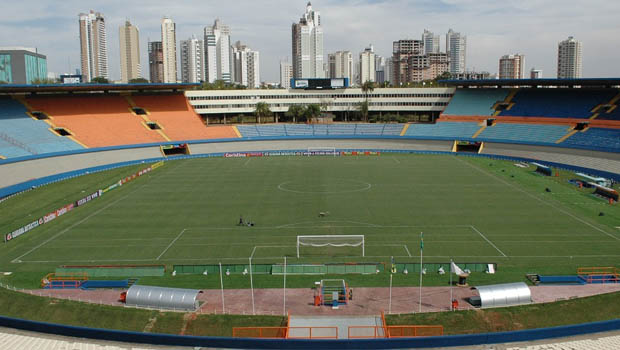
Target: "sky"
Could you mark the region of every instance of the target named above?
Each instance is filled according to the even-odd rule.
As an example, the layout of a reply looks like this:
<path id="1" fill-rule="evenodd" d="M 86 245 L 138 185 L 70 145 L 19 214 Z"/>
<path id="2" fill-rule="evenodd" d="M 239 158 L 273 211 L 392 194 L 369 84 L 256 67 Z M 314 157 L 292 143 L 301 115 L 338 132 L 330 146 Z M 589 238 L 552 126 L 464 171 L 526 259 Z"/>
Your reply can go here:
<path id="1" fill-rule="evenodd" d="M 441 36 L 441 50 L 445 51 L 445 34 L 450 28 L 467 36 L 466 69 L 496 73 L 501 55 L 519 53 L 525 55 L 525 69 L 527 73 L 532 68 L 543 69 L 543 77 L 552 78 L 556 76 L 558 43 L 571 35 L 583 43 L 583 77 L 620 77 L 620 22 L 617 16 L 620 12 L 620 1 L 611 0 L 339 0 L 313 0 L 313 10 L 320 11 L 324 35 L 324 55 L 341 50 L 352 51 L 355 58 L 370 44 L 374 45 L 376 55 L 391 56 L 392 42 L 401 39 L 420 39 L 423 31 L 427 29 Z M 212 25 L 216 17 L 231 27 L 231 44 L 238 40 L 260 53 L 261 81 L 279 82 L 279 62 L 286 59 L 291 60 L 291 24 L 298 21 L 305 9 L 306 0 L 126 0 L 23 0 L 19 1 L 1 0 L 0 46 L 16 46 L 35 47 L 48 58 L 48 71 L 58 74 L 73 73 L 80 63 L 78 14 L 92 10 L 103 13 L 106 19 L 110 80 L 120 79 L 119 44 L 119 28 L 128 19 L 139 28 L 142 75 L 148 79 L 147 41 L 161 41 L 160 23 L 162 16 L 170 16 L 177 24 L 177 43 L 194 35 L 202 38 L 204 26 Z"/>

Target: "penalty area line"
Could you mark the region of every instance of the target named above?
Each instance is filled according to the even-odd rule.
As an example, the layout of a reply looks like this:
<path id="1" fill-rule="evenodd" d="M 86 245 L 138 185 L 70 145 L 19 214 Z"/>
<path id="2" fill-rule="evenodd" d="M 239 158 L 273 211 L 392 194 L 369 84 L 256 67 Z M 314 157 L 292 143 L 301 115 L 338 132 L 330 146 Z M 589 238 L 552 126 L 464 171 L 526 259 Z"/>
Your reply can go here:
<path id="1" fill-rule="evenodd" d="M 475 231 L 486 241 L 500 253 L 504 257 L 509 257 L 505 254 L 492 242 L 481 232 L 475 227 L 473 225 L 469 226 Z"/>
<path id="2" fill-rule="evenodd" d="M 185 227 L 174 240 L 168 245 L 156 259 L 156 260 L 160 260 L 160 259 L 168 250 L 183 234 L 186 231 Z"/>

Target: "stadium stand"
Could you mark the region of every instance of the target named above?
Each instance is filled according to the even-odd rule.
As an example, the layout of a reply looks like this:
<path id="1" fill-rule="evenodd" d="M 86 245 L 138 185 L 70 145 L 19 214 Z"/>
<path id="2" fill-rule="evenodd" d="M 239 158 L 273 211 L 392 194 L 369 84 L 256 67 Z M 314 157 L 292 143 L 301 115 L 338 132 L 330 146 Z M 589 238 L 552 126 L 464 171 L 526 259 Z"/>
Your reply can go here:
<path id="1" fill-rule="evenodd" d="M 297 124 L 285 124 L 285 126 L 286 134 L 290 136 L 309 136 L 314 135 L 314 130 L 313 125 Z"/>
<path id="2" fill-rule="evenodd" d="M 498 123 L 483 130 L 478 137 L 479 139 L 488 140 L 516 141 L 530 143 L 553 143 L 565 135 L 570 127 L 565 125 L 549 125 L 527 124 Z"/>
<path id="3" fill-rule="evenodd" d="M 231 126 L 225 126 L 205 127 L 204 123 L 194 111 L 183 94 L 164 94 L 160 95 L 138 95 L 126 96 L 131 107 L 139 107 L 148 113 L 147 118 L 156 123 L 162 128 L 166 136 L 175 141 L 207 139 L 237 138 L 237 136 Z"/>
<path id="4" fill-rule="evenodd" d="M 328 125 L 327 131 L 329 136 L 330 135 L 355 135 L 355 131 L 357 126 L 357 124 L 331 124 L 333 125 Z"/>
<path id="5" fill-rule="evenodd" d="M 617 152 L 620 151 L 620 129 L 589 128 L 582 132 L 578 132 L 564 140 L 561 144 L 562 145 L 580 148 Z"/>
<path id="6" fill-rule="evenodd" d="M 82 148 L 78 143 L 57 134 L 51 130 L 51 125 L 42 120 L 37 120 L 28 115 L 26 107 L 18 101 L 8 98 L 0 98 L 0 155 L 7 158 L 54 152 L 68 151 Z"/>
<path id="7" fill-rule="evenodd" d="M 167 139 L 155 130 L 149 128 L 141 117 L 134 115 L 124 97 L 117 95 L 103 95 L 101 96 L 59 96 L 31 97 L 27 98 L 28 105 L 35 110 L 46 113 L 55 125 L 70 130 L 76 139 L 88 147 L 102 147 L 120 145 L 161 142 Z"/>
<path id="8" fill-rule="evenodd" d="M 520 89 L 512 99 L 511 107 L 500 112 L 498 116 L 542 117 L 571 118 L 578 118 L 587 119 L 592 116 L 594 108 L 609 101 L 617 94 L 617 90 L 607 89 L 603 90 L 599 89 L 588 89 L 584 88 L 576 89 L 563 89 L 548 88 L 544 89 Z"/>
<path id="9" fill-rule="evenodd" d="M 449 104 L 442 114 L 446 115 L 479 116 L 491 116 L 495 111 L 492 107 L 497 103 L 505 100 L 510 90 L 506 89 L 457 89 Z"/>
<path id="10" fill-rule="evenodd" d="M 273 125 L 262 125 L 257 127 L 258 133 L 259 131 L 260 136 L 269 137 L 281 137 L 286 136 L 286 133 L 285 128 L 283 124 L 277 124 Z"/>
<path id="11" fill-rule="evenodd" d="M 256 125 L 250 125 L 248 126 L 244 125 L 240 125 L 236 127 L 244 138 L 255 137 L 259 137 L 261 136 L 258 130 Z"/>
<path id="12" fill-rule="evenodd" d="M 480 124 L 473 122 L 439 122 L 435 124 L 411 124 L 407 130 L 404 136 L 425 137 L 425 136 L 434 137 L 459 138 L 471 138 L 480 128 Z"/>

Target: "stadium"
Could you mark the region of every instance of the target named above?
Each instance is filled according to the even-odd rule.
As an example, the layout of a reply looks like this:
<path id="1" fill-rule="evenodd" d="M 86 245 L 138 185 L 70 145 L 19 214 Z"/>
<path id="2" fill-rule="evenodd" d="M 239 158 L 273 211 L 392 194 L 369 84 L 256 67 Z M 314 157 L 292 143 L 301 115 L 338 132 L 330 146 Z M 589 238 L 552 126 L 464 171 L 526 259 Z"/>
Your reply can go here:
<path id="1" fill-rule="evenodd" d="M 91 339 L 175 346 L 238 348 L 411 348 L 518 342 L 618 330 L 620 211 L 617 203 L 620 174 L 620 79 L 508 80 L 444 81 L 432 88 L 243 90 L 198 90 L 193 84 L 160 84 L 0 85 L 0 229 L 4 242 L 0 255 L 2 327 Z M 286 114 L 291 106 L 321 105 L 321 117 L 295 122 Z M 363 100 L 368 104 L 369 123 L 353 110 Z M 258 102 L 266 104 L 271 114 L 256 114 Z M 495 319 L 474 323 L 475 317 Z"/>

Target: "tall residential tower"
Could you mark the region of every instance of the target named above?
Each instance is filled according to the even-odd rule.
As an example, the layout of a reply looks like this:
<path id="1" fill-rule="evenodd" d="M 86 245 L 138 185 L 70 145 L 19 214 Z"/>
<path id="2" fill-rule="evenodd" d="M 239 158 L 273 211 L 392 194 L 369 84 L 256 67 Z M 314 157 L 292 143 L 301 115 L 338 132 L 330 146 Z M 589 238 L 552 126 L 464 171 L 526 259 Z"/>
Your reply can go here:
<path id="1" fill-rule="evenodd" d="M 121 81 L 124 83 L 128 83 L 131 79 L 141 78 L 140 50 L 139 37 L 139 29 L 131 24 L 129 20 L 127 20 L 124 26 L 119 27 L 119 37 L 121 69 Z"/>
<path id="2" fill-rule="evenodd" d="M 153 42 L 149 42 L 148 45 L 149 65 L 150 77 L 150 83 L 163 83 L 164 79 L 163 68 L 163 49 L 161 41 L 157 41 Z"/>
<path id="3" fill-rule="evenodd" d="M 293 73 L 295 78 L 324 78 L 325 74 L 323 54 L 323 30 L 320 19 L 320 12 L 313 10 L 310 2 L 308 2 L 304 15 L 300 19 L 299 23 L 292 24 L 292 45 Z"/>
<path id="4" fill-rule="evenodd" d="M 230 28 L 222 23 L 219 19 L 216 19 L 213 26 L 204 28 L 204 37 L 206 56 L 206 79 L 211 83 L 217 80 L 222 80 L 228 83 L 233 82 L 231 54 Z"/>
<path id="5" fill-rule="evenodd" d="M 187 83 L 199 83 L 205 81 L 205 73 L 204 40 L 199 40 L 194 36 L 187 40 L 182 40 L 180 43 L 181 59 L 181 74 L 182 82 Z"/>
<path id="6" fill-rule="evenodd" d="M 177 61 L 176 38 L 176 25 L 169 17 L 164 17 L 161 22 L 162 45 L 163 63 L 163 83 L 177 83 Z"/>
<path id="7" fill-rule="evenodd" d="M 515 54 L 513 55 L 505 55 L 500 58 L 499 63 L 499 79 L 524 79 L 524 55 Z"/>
<path id="8" fill-rule="evenodd" d="M 453 74 L 464 73 L 466 69 L 466 37 L 460 33 L 455 32 L 450 28 L 446 36 L 446 53 L 448 54 L 450 67 L 450 73 Z"/>
<path id="9" fill-rule="evenodd" d="M 568 39 L 563 41 L 558 44 L 558 52 L 557 75 L 558 78 L 582 78 L 582 43 L 576 40 L 570 35 Z"/>
<path id="10" fill-rule="evenodd" d="M 83 13 L 79 14 L 79 27 L 80 37 L 81 59 L 81 72 L 84 82 L 89 82 L 96 77 L 102 77 L 108 79 L 107 36 L 106 38 L 105 20 L 103 14 L 92 10 L 87 14 Z"/>

